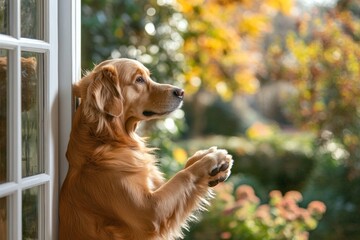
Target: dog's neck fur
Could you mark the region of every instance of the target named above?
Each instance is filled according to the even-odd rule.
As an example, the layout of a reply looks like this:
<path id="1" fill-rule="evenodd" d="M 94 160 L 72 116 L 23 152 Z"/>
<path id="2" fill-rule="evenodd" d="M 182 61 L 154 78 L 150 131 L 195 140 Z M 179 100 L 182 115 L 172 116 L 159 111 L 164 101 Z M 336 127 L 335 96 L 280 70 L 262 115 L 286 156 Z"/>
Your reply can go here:
<path id="1" fill-rule="evenodd" d="M 98 121 L 87 121 L 84 116 L 83 105 L 81 103 L 76 112 L 73 120 L 73 124 L 68 147 L 69 148 L 71 147 L 76 149 L 78 145 L 88 146 L 87 152 L 69 151 L 68 152 L 77 152 L 77 156 L 70 156 L 67 152 L 67 157 L 70 165 L 80 167 L 89 160 L 84 157 L 87 156 L 94 156 L 97 151 L 96 146 L 99 146 L 99 142 L 118 148 L 123 148 L 137 150 L 150 153 L 153 150 L 146 147 L 145 142 L 135 131 L 139 120 L 132 118 L 125 119 L 124 115 L 119 117 L 101 116 L 104 118 L 102 124 Z M 99 124 L 103 125 L 99 129 Z M 72 159 L 76 159 L 76 161 L 72 161 Z"/>

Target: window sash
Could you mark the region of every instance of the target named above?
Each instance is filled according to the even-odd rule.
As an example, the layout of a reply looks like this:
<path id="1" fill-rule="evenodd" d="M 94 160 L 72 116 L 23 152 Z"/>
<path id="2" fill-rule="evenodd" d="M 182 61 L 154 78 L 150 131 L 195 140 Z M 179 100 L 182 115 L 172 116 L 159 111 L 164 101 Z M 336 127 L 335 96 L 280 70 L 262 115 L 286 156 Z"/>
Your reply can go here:
<path id="1" fill-rule="evenodd" d="M 43 20 L 44 40 L 21 38 L 20 26 L 21 22 L 20 15 L 20 6 L 21 0 L 11 0 L 9 3 L 9 35 L 0 35 L 0 48 L 9 50 L 8 69 L 8 77 L 9 81 L 8 96 L 8 124 L 7 126 L 8 146 L 9 182 L 0 185 L 0 197 L 7 196 L 8 216 L 8 239 L 18 240 L 22 239 L 22 198 L 23 190 L 38 186 L 42 186 L 39 193 L 44 205 L 43 212 L 43 216 L 46 221 L 39 222 L 39 239 L 57 239 L 57 233 L 58 165 L 58 60 L 58 0 L 44 0 L 44 13 Z M 43 104 L 39 114 L 43 117 L 41 128 L 46 130 L 40 132 L 43 138 L 40 149 L 42 149 L 41 154 L 44 160 L 44 173 L 37 174 L 29 177 L 22 178 L 21 167 L 22 156 L 21 109 L 21 53 L 25 51 L 40 53 L 44 55 L 43 75 L 44 81 L 40 89 L 43 91 Z"/>

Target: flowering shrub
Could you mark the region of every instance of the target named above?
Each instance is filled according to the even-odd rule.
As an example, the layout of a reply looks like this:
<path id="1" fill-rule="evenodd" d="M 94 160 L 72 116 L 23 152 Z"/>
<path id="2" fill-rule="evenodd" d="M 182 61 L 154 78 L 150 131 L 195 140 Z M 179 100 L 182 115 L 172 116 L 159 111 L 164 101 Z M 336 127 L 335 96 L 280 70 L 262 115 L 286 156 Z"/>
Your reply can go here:
<path id="1" fill-rule="evenodd" d="M 301 208 L 298 204 L 302 199 L 302 194 L 297 191 L 289 191 L 284 195 L 279 191 L 275 190 L 269 193 L 269 202 L 265 204 L 260 204 L 260 199 L 256 196 L 253 188 L 247 185 L 242 185 L 237 188 L 235 192 L 235 197 L 232 193 L 234 187 L 230 184 L 223 184 L 216 187 L 217 199 L 214 201 L 208 215 L 215 215 L 216 217 L 207 216 L 203 225 L 201 230 L 197 229 L 191 239 L 229 239 L 256 240 L 260 239 L 265 240 L 276 240 L 281 239 L 304 240 L 309 238 L 309 231 L 314 230 L 317 226 L 318 222 L 326 211 L 326 207 L 324 203 L 319 201 L 313 201 L 308 204 L 307 208 Z M 220 227 L 214 231 L 206 228 L 214 228 L 214 226 Z"/>

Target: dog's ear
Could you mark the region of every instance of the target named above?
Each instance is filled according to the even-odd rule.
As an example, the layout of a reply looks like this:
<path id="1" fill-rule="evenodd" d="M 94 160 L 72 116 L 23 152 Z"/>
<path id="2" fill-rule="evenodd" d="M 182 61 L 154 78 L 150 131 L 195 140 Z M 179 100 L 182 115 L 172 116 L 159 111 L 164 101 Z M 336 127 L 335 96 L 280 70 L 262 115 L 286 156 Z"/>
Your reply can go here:
<path id="1" fill-rule="evenodd" d="M 123 106 L 123 99 L 120 88 L 117 71 L 114 66 L 110 65 L 106 65 L 94 73 L 94 79 L 92 83 L 88 89 L 88 94 L 90 94 L 91 99 L 95 104 L 98 110 L 101 112 L 114 117 L 118 117 L 122 114 Z"/>

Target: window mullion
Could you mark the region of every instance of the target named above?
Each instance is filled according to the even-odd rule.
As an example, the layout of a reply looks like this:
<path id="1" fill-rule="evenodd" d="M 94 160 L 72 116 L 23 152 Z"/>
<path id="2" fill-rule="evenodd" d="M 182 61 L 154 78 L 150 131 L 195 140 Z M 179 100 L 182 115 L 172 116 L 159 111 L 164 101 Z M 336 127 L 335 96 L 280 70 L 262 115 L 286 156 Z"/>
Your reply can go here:
<path id="1" fill-rule="evenodd" d="M 11 180 L 17 183 L 21 183 L 21 149 L 22 145 L 21 136 L 21 65 L 20 61 L 21 57 L 21 52 L 20 47 L 16 47 L 9 57 L 9 88 L 10 92 L 9 105 L 9 142 L 10 140 L 9 149 L 9 159 L 12 159 L 12 164 L 11 168 L 10 173 Z"/>
<path id="2" fill-rule="evenodd" d="M 8 235 L 8 239 L 18 240 L 22 240 L 22 220 L 21 222 L 22 216 L 22 192 L 21 188 L 18 188 L 15 193 L 9 196 L 7 204 L 8 206 L 9 213 L 10 213 L 8 217 L 9 224 L 8 229 L 9 230 Z"/>
<path id="3" fill-rule="evenodd" d="M 9 135 L 9 144 L 8 159 L 11 159 L 9 169 L 10 180 L 16 183 L 17 189 L 14 195 L 9 199 L 13 199 L 9 203 L 10 214 L 11 218 L 10 222 L 12 227 L 9 232 L 10 239 L 22 239 L 21 232 L 21 188 L 19 184 L 21 181 L 21 151 L 22 147 L 21 134 L 21 66 L 20 62 L 21 52 L 19 45 L 9 55 L 9 93 L 10 91 L 8 105 L 9 109 L 8 120 L 9 126 L 8 131 Z"/>
<path id="4" fill-rule="evenodd" d="M 17 39 L 20 39 L 21 31 L 21 21 L 20 16 L 21 18 L 20 1 L 22 0 L 11 0 L 10 3 L 10 19 L 9 19 L 11 24 L 10 27 L 10 35 Z"/>

